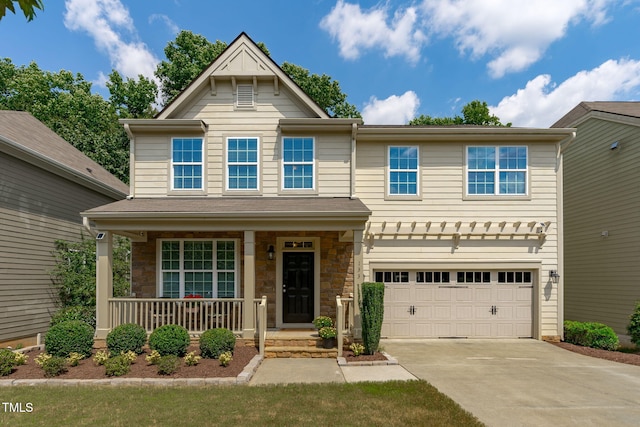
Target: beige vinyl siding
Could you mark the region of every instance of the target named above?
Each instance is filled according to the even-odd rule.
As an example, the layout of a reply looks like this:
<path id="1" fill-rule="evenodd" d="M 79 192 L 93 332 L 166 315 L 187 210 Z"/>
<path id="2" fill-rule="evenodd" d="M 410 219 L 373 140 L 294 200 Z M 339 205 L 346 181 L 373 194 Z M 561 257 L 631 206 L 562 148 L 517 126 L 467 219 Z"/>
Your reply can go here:
<path id="1" fill-rule="evenodd" d="M 370 218 L 369 230 L 377 235 L 370 246 L 365 249 L 364 262 L 365 280 L 372 280 L 370 263 L 411 261 L 417 265 L 433 263 L 484 263 L 489 266 L 493 262 L 521 261 L 541 266 L 539 289 L 541 294 L 536 296 L 540 302 L 541 317 L 539 321 L 541 336 L 558 336 L 557 285 L 548 284 L 548 269 L 558 269 L 557 204 L 556 148 L 554 143 L 513 143 L 513 145 L 528 145 L 530 192 L 530 198 L 518 200 L 508 197 L 498 196 L 476 200 L 465 199 L 465 151 L 467 146 L 479 144 L 456 142 L 412 142 L 393 141 L 393 145 L 418 145 L 420 155 L 420 200 L 403 200 L 385 197 L 387 142 L 357 142 L 356 194 L 373 212 Z M 475 220 L 475 233 L 522 232 L 531 231 L 528 222 L 550 222 L 545 243 L 540 247 L 537 238 L 464 237 Z M 462 234 L 459 248 L 453 249 L 452 237 L 427 235 L 442 231 L 446 235 L 459 230 Z M 522 223 L 517 231 L 512 225 L 518 221 Z M 495 145 L 510 145 L 508 142 Z M 384 232 L 381 226 L 386 221 Z"/>
<path id="2" fill-rule="evenodd" d="M 0 202 L 0 341 L 35 335 L 48 329 L 51 314 L 55 311 L 54 294 L 51 284 L 50 272 L 54 265 L 53 251 L 55 239 L 79 240 L 82 230 L 80 211 L 113 201 L 109 198 L 98 195 L 80 186 L 6 155 L 0 153 L 0 180 L 2 187 Z"/>
<path id="3" fill-rule="evenodd" d="M 590 119 L 579 125 L 576 140 L 566 153 L 564 170 L 565 196 L 565 319 L 602 322 L 612 327 L 618 334 L 625 334 L 629 316 L 634 308 L 635 302 L 640 300 L 640 199 L 640 125 L 621 124 L 606 120 Z M 621 141 L 616 151 L 609 148 L 614 141 Z M 608 237 L 601 236 L 606 230 Z"/>
<path id="4" fill-rule="evenodd" d="M 229 82 L 222 81 L 216 87 L 216 94 L 212 95 L 210 90 L 200 91 L 201 98 L 184 108 L 184 114 L 175 118 L 203 120 L 208 126 L 206 138 L 206 194 L 213 196 L 228 194 L 242 194 L 242 191 L 227 192 L 225 180 L 225 146 L 227 137 L 258 137 L 260 141 L 260 171 L 261 195 L 274 196 L 281 194 L 281 172 L 278 122 L 282 118 L 294 118 L 307 117 L 305 111 L 292 101 L 291 95 L 284 87 L 280 88 L 279 95 L 275 95 L 272 82 L 259 82 L 255 109 L 234 109 L 235 98 Z M 135 138 L 135 197 L 166 197 L 170 188 L 170 147 L 171 137 L 180 135 L 146 134 Z M 323 196 L 350 196 L 350 167 L 351 145 L 350 134 L 324 134 L 304 134 L 315 138 L 317 186 L 317 193 Z"/>

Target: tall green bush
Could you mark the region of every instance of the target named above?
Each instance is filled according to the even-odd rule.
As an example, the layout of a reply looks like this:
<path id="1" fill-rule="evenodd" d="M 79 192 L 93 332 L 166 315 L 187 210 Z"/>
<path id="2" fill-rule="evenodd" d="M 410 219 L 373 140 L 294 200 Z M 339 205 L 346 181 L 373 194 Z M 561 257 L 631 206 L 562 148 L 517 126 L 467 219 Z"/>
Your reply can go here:
<path id="1" fill-rule="evenodd" d="M 366 282 L 361 284 L 360 301 L 360 306 L 362 325 L 362 336 L 366 354 L 373 354 L 378 350 L 381 335 L 381 331 L 384 314 L 384 284 L 377 282 Z"/>
<path id="2" fill-rule="evenodd" d="M 199 341 L 199 345 L 201 352 L 201 356 L 204 358 L 212 358 L 216 359 L 223 353 L 227 351 L 233 353 L 236 341 L 235 335 L 229 329 L 223 328 L 214 328 L 206 331 L 202 334 Z"/>
<path id="3" fill-rule="evenodd" d="M 52 315 L 50 326 L 53 326 L 64 321 L 73 320 L 81 320 L 91 325 L 95 330 L 96 324 L 96 312 L 95 307 L 79 306 L 69 306 L 62 308 Z"/>
<path id="4" fill-rule="evenodd" d="M 634 311 L 630 316 L 630 320 L 627 327 L 627 331 L 630 336 L 631 342 L 633 342 L 636 346 L 640 346 L 640 300 L 636 304 Z"/>

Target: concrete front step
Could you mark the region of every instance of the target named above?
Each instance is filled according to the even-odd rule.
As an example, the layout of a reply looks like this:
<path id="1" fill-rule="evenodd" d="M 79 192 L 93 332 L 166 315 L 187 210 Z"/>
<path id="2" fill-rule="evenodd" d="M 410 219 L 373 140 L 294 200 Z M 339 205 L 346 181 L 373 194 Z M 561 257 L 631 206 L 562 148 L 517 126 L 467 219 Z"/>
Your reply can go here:
<path id="1" fill-rule="evenodd" d="M 273 346 L 269 347 L 265 346 L 265 358 L 337 358 L 338 354 L 337 348 L 329 349 L 307 346 L 295 347 L 297 346 L 283 346 L 285 347 Z"/>

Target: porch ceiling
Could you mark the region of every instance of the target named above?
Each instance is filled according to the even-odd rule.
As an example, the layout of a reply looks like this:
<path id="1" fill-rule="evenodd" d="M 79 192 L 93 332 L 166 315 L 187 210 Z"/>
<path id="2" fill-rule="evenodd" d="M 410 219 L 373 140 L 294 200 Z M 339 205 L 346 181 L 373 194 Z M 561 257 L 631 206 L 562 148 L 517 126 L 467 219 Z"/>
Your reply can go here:
<path id="1" fill-rule="evenodd" d="M 115 202 L 83 212 L 82 215 L 94 223 L 101 230 L 118 231 L 154 230 L 163 231 L 187 231 L 248 230 L 290 230 L 295 229 L 318 230 L 362 230 L 371 213 L 368 207 L 358 199 L 353 199 L 346 197 L 209 197 L 197 198 L 163 197 L 161 198 L 137 198 Z"/>

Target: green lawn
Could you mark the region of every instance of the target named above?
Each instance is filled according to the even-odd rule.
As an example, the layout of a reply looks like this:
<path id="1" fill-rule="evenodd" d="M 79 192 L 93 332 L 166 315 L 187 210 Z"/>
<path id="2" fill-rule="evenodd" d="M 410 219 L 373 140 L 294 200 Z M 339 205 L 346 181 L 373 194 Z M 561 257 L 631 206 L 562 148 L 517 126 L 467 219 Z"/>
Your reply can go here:
<path id="1" fill-rule="evenodd" d="M 16 413 L 8 412 L 10 406 L 0 403 L 0 425 L 93 426 L 99 425 L 118 426 L 192 426 L 215 425 L 278 426 L 482 426 L 479 421 L 425 381 L 334 384 L 295 384 L 283 386 L 259 386 L 170 387 L 166 388 L 152 386 L 144 387 L 30 386 L 6 387 L 0 388 L 0 402 L 22 403 L 22 408 L 33 407 L 32 412 Z"/>

